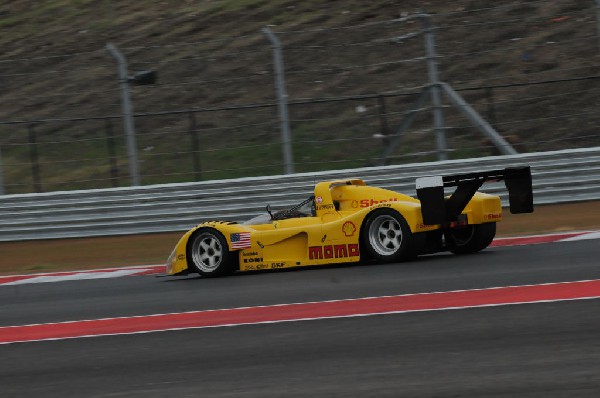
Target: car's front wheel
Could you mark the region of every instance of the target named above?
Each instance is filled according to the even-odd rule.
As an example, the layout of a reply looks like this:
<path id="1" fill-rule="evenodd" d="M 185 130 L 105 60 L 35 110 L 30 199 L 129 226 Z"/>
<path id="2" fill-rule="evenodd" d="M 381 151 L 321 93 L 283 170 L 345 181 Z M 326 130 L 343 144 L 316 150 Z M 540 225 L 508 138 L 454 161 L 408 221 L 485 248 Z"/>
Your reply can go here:
<path id="1" fill-rule="evenodd" d="M 187 257 L 191 267 L 202 276 L 219 276 L 229 274 L 234 271 L 234 254 L 230 252 L 226 241 L 223 235 L 217 230 L 210 228 L 201 228 L 194 232 L 188 241 L 187 250 Z"/>

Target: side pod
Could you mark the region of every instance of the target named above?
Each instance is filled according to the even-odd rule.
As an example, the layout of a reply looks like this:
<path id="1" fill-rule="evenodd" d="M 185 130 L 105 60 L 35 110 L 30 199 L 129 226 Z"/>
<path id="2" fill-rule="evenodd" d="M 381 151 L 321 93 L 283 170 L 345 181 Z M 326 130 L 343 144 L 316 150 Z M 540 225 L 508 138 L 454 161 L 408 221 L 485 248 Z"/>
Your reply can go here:
<path id="1" fill-rule="evenodd" d="M 531 172 L 529 166 L 521 166 L 489 171 L 443 176 L 421 177 L 416 180 L 417 197 L 421 202 L 421 207 L 424 223 L 428 225 L 445 225 L 456 220 L 480 187 L 487 181 L 504 181 L 509 194 L 510 210 L 512 214 L 533 212 L 533 197 Z M 448 198 L 444 197 L 444 188 L 456 186 L 456 191 Z"/>

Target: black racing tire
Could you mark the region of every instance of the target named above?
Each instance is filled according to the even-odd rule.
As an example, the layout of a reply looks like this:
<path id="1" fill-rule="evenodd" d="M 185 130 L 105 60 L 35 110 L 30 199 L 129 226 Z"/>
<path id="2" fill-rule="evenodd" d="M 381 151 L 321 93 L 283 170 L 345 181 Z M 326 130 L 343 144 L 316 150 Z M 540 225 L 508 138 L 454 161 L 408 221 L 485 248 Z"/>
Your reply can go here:
<path id="1" fill-rule="evenodd" d="M 227 275 L 235 271 L 236 260 L 235 253 L 230 251 L 226 240 L 222 234 L 214 228 L 200 228 L 191 235 L 188 241 L 187 248 L 187 257 L 188 265 L 192 270 L 205 277 L 211 277 Z"/>
<path id="2" fill-rule="evenodd" d="M 361 229 L 361 239 L 362 251 L 366 251 L 368 258 L 374 259 L 383 262 L 390 262 L 405 261 L 414 258 L 419 252 L 418 247 L 413 244 L 417 241 L 421 241 L 421 239 L 416 239 L 403 216 L 398 212 L 394 210 L 385 208 L 375 210 L 366 217 Z"/>
<path id="3" fill-rule="evenodd" d="M 455 254 L 468 254 L 480 251 L 488 247 L 494 239 L 496 232 L 496 222 L 491 223 L 477 224 L 451 229 L 448 234 L 450 241 L 448 245 L 449 251 Z"/>

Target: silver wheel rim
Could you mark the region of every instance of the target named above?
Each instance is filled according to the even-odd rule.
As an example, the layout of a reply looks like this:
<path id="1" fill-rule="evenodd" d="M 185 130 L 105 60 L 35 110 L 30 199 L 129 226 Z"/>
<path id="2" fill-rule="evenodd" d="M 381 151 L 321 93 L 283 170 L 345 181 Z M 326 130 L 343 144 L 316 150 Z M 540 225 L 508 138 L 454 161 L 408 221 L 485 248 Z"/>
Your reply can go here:
<path id="1" fill-rule="evenodd" d="M 202 233 L 195 238 L 192 247 L 192 260 L 199 270 L 205 272 L 214 272 L 219 266 L 223 259 L 223 249 L 221 243 L 217 237 L 210 233 Z"/>
<path id="2" fill-rule="evenodd" d="M 370 245 L 378 254 L 386 256 L 396 253 L 401 247 L 403 236 L 401 225 L 397 219 L 388 215 L 381 215 L 376 217 L 370 225 L 368 237 Z"/>

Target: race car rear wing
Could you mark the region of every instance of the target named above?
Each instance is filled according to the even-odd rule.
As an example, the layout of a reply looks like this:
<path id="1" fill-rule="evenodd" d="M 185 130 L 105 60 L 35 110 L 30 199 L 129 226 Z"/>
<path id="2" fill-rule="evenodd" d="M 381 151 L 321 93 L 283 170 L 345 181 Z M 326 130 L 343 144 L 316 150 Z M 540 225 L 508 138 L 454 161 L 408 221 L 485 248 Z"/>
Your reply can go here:
<path id="1" fill-rule="evenodd" d="M 512 214 L 533 212 L 533 200 L 531 170 L 529 166 L 521 166 L 489 171 L 443 176 L 421 177 L 416 180 L 417 197 L 421 202 L 421 206 L 424 224 L 431 225 L 444 225 L 456 220 L 480 187 L 487 181 L 504 181 L 509 193 L 510 210 Z M 454 187 L 458 187 L 449 198 L 445 198 L 444 187 Z"/>

